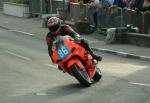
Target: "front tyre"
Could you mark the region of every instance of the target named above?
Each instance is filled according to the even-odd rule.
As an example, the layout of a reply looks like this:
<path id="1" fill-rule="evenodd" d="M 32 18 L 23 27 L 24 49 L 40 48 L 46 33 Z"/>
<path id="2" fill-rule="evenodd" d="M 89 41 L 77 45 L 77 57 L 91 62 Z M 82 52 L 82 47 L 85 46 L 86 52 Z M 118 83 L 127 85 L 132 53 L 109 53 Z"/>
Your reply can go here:
<path id="1" fill-rule="evenodd" d="M 94 76 L 93 77 L 94 82 L 95 81 L 99 81 L 102 77 L 102 74 L 100 69 L 98 68 L 96 68 L 96 71 Z"/>
<path id="2" fill-rule="evenodd" d="M 80 69 L 78 66 L 78 65 L 75 64 L 71 66 L 71 69 L 70 69 L 75 78 L 84 86 L 89 87 L 91 84 L 91 79 L 90 79 L 88 74 L 86 70 L 85 71 Z"/>

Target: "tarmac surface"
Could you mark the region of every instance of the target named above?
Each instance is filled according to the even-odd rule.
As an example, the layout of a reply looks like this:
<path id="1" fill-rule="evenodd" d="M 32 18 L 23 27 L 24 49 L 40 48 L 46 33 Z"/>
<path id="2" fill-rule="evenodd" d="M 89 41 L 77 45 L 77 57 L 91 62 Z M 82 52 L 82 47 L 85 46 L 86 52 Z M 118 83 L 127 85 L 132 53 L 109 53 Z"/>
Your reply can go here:
<path id="1" fill-rule="evenodd" d="M 106 44 L 104 40 L 105 40 L 105 37 L 102 35 L 96 32 L 95 33 L 87 35 L 81 35 L 81 37 L 86 38 L 87 38 L 90 44 L 90 45 L 94 50 L 108 53 L 121 56 L 128 58 L 130 58 L 146 60 L 150 61 L 150 48 L 146 47 L 141 47 L 133 45 L 125 44 Z M 42 28 L 42 19 L 38 18 L 20 18 L 7 15 L 3 14 L 2 10 L 0 10 L 0 28 L 2 28 L 6 30 L 14 32 L 18 32 L 22 34 L 31 35 L 29 36 L 34 36 L 40 39 L 45 39 L 46 33 L 47 35 L 48 29 L 46 28 Z"/>

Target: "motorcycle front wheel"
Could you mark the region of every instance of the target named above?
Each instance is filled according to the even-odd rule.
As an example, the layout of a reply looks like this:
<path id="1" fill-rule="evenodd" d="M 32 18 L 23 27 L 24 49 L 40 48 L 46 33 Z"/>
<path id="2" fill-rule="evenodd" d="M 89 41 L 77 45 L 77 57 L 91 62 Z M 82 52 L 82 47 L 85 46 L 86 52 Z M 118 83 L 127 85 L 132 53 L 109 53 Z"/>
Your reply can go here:
<path id="1" fill-rule="evenodd" d="M 95 81 L 99 81 L 102 77 L 102 74 L 100 69 L 98 68 L 96 68 L 96 71 L 94 76 L 93 77 L 94 82 Z"/>
<path id="2" fill-rule="evenodd" d="M 83 86 L 88 87 L 92 84 L 90 83 L 92 83 L 90 78 L 86 70 L 85 71 L 79 68 L 78 65 L 75 64 L 71 66 L 71 71 L 74 76 Z"/>

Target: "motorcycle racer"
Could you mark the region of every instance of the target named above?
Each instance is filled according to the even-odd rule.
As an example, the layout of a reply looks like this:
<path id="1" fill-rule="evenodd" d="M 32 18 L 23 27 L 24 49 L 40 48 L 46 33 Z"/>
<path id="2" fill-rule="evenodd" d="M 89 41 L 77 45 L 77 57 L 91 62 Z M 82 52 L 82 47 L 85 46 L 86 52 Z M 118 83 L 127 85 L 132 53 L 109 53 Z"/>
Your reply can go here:
<path id="1" fill-rule="evenodd" d="M 52 17 L 48 20 L 47 24 L 49 31 L 47 35 L 46 36 L 46 42 L 48 47 L 48 51 L 50 58 L 52 55 L 52 42 L 54 38 L 55 37 L 59 35 L 63 36 L 68 35 L 72 37 L 72 39 L 73 37 L 75 41 L 80 44 L 88 51 L 89 51 L 89 52 L 92 56 L 92 57 L 98 61 L 101 61 L 102 59 L 102 57 L 95 54 L 93 52 L 89 46 L 88 42 L 86 42 L 88 41 L 82 38 L 80 38 L 80 35 L 72 29 L 69 25 L 63 24 L 61 20 L 57 17 Z"/>

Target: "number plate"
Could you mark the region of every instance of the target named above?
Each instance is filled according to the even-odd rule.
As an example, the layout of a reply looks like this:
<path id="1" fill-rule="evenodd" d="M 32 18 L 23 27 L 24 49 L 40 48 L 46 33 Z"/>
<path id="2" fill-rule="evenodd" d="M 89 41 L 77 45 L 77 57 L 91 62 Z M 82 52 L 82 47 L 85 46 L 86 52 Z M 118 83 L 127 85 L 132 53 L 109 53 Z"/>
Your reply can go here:
<path id="1" fill-rule="evenodd" d="M 70 53 L 70 51 L 68 47 L 67 46 L 63 46 L 57 50 L 57 54 L 60 60 L 61 58 L 61 60 L 67 57 Z"/>

